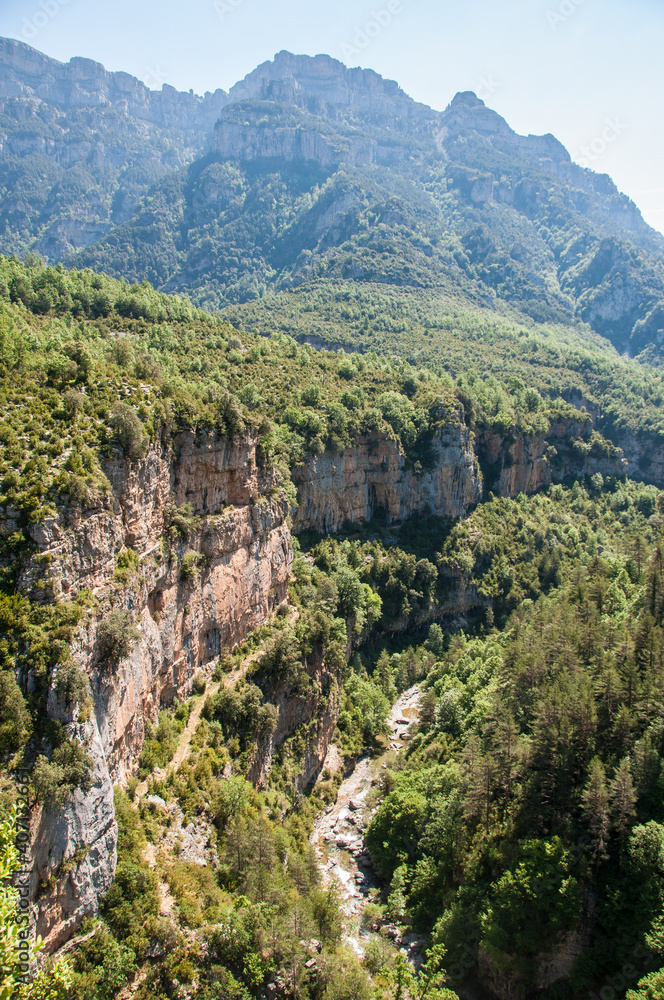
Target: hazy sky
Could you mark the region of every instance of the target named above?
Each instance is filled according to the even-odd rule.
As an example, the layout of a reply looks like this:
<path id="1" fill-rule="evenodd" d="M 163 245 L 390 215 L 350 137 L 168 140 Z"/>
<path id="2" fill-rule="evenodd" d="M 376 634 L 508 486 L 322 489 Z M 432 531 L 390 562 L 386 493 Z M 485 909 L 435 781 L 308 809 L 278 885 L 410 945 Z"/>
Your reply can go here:
<path id="1" fill-rule="evenodd" d="M 280 49 L 306 54 L 329 53 L 351 66 L 369 67 L 398 82 L 410 96 L 442 110 L 458 90 L 474 90 L 520 133 L 554 133 L 582 164 L 608 174 L 638 204 L 649 223 L 664 231 L 664 132 L 660 105 L 664 91 L 664 0 L 373 0 L 170 0 L 0 0 L 0 35 L 19 38 L 61 61 L 78 54 L 96 59 L 110 69 L 128 71 L 158 89 L 164 81 L 184 90 L 226 89 Z"/>

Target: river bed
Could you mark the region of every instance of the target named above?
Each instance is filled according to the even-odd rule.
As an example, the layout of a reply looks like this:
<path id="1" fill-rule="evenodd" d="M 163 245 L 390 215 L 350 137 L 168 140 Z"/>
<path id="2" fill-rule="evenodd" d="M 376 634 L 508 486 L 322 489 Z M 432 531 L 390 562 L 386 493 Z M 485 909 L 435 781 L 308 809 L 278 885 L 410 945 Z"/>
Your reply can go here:
<path id="1" fill-rule="evenodd" d="M 418 720 L 419 686 L 416 685 L 402 694 L 395 703 L 388 718 L 389 735 L 381 740 L 383 749 L 361 758 L 351 773 L 340 785 L 335 803 L 317 817 L 311 837 L 325 884 L 333 883 L 337 886 L 345 915 L 346 943 L 361 955 L 372 933 L 362 927 L 362 914 L 374 891 L 379 889 L 380 883 L 373 869 L 364 838 L 364 831 L 371 818 L 377 796 L 375 789 L 386 769 L 394 763 L 395 755 L 401 754 L 410 737 L 410 726 Z M 406 942 L 414 952 L 417 941 Z"/>

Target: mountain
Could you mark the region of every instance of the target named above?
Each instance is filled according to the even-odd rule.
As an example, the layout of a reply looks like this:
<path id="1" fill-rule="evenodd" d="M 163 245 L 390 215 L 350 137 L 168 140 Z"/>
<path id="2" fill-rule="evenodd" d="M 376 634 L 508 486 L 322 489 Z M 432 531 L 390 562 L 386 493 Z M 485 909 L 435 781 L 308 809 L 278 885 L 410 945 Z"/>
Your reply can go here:
<path id="1" fill-rule="evenodd" d="M 135 206 L 152 185 L 204 152 L 211 129 L 228 97 L 221 89 L 202 97 L 178 92 L 166 83 L 158 93 L 127 73 L 108 73 L 99 63 L 78 57 L 63 65 L 19 41 L 0 38 L 0 226 L 3 252 L 24 254 L 29 248 L 54 261 L 63 259 L 77 249 L 99 239 L 131 216 Z"/>
<path id="2" fill-rule="evenodd" d="M 72 970 L 44 965 L 44 974 L 71 979 L 62 1000 L 193 998 L 355 1000 L 406 995 L 536 1000 L 620 997 L 642 1000 L 662 995 L 664 870 L 664 369 L 658 367 L 662 241 L 608 179 L 577 167 L 553 136 L 520 136 L 473 94 L 459 94 L 442 114 L 417 103 L 375 73 L 282 53 L 230 90 L 199 98 L 145 85 L 80 59 L 65 66 L 8 42 L 2 71 L 4 247 L 27 257 L 0 256 L 0 858 L 11 870 L 14 806 L 20 805 L 21 907 L 4 906 L 0 996 L 16 993 L 7 978 L 25 904 L 48 953 L 67 952 Z"/>
<path id="3" fill-rule="evenodd" d="M 5 41 L 0 48 L 2 252 L 36 250 L 50 260 L 85 266 L 136 282 L 148 280 L 161 290 L 189 294 L 195 302 L 258 324 L 265 296 L 304 305 L 314 323 L 323 319 L 317 290 L 352 286 L 360 297 L 371 290 L 388 322 L 408 325 L 414 307 L 426 301 L 434 313 L 461 306 L 528 324 L 559 324 L 587 339 L 589 326 L 621 352 L 657 363 L 664 334 L 664 237 L 647 226 L 633 202 L 619 192 L 609 177 L 579 167 L 553 136 L 521 136 L 471 92 L 458 94 L 442 113 L 413 101 L 394 83 L 369 70 L 350 69 L 328 56 L 305 57 L 282 52 L 231 88 L 200 98 L 165 87 L 157 93 L 126 74 L 107 74 L 99 64 L 77 58 L 64 66 L 19 43 Z M 335 340 L 368 349 L 372 344 L 342 321 Z"/>

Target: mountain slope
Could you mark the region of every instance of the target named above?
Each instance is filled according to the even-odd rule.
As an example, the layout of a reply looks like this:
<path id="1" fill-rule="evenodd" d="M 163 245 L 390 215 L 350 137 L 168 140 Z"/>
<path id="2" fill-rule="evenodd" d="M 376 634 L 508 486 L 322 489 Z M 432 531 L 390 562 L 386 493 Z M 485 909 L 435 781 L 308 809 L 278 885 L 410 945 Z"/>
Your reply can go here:
<path id="1" fill-rule="evenodd" d="M 201 153 L 227 96 L 221 89 L 203 97 L 181 93 L 166 84 L 158 93 L 127 73 L 110 73 L 93 60 L 76 58 L 64 65 L 15 40 L 0 38 L 0 227 L 3 252 L 24 254 L 29 248 L 54 261 L 100 238 L 131 215 L 138 200 L 154 184 Z"/>
<path id="2" fill-rule="evenodd" d="M 556 322 L 582 332 L 585 323 L 624 353 L 657 362 L 664 331 L 664 238 L 646 225 L 634 204 L 606 177 L 577 166 L 554 136 L 520 136 L 471 92 L 458 94 L 442 114 L 412 100 L 394 83 L 369 70 L 349 69 L 328 56 L 304 57 L 282 52 L 224 93 L 197 98 L 165 87 L 158 94 L 124 74 L 108 74 L 97 64 L 75 59 L 66 67 L 14 42 L 0 48 L 4 142 L 0 164 L 4 180 L 0 201 L 4 224 L 0 250 L 19 253 L 32 246 L 53 260 L 63 260 L 134 281 L 149 280 L 162 290 L 189 293 L 196 302 L 215 309 L 242 305 L 313 282 L 377 284 L 417 295 L 428 288 L 442 301 L 507 313 L 521 322 Z"/>

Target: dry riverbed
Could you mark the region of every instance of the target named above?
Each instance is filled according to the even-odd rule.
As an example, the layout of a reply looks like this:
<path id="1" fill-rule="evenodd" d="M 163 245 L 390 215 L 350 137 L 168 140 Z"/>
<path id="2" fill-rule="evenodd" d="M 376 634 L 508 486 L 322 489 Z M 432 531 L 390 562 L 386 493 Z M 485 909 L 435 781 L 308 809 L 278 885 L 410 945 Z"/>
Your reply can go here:
<path id="1" fill-rule="evenodd" d="M 360 759 L 350 775 L 340 785 L 335 804 L 319 815 L 315 823 L 311 838 L 326 883 L 333 882 L 338 888 L 346 918 L 346 941 L 361 955 L 372 932 L 362 926 L 362 918 L 366 905 L 377 892 L 380 883 L 373 869 L 363 834 L 375 809 L 376 785 L 397 754 L 401 753 L 410 737 L 410 726 L 418 720 L 419 686 L 415 686 L 402 694 L 394 705 L 388 718 L 389 736 L 384 741 L 384 749 Z M 417 956 L 422 942 L 412 934 L 400 941 L 396 927 L 387 927 L 388 935 L 413 958 Z"/>

